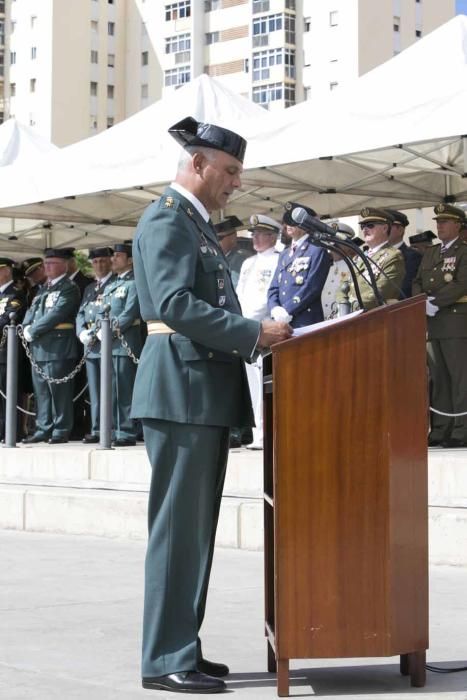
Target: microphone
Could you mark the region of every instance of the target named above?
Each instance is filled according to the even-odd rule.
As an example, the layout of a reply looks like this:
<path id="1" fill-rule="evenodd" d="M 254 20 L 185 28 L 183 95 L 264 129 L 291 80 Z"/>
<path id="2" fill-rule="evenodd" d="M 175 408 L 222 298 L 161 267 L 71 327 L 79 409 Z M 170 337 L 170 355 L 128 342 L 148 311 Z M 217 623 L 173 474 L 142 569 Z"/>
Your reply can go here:
<path id="1" fill-rule="evenodd" d="M 347 241 L 349 240 L 349 236 L 343 233 L 337 232 L 335 229 L 328 225 L 317 217 L 309 215 L 303 207 L 295 207 L 291 213 L 291 217 L 298 226 L 309 232 L 317 232 L 325 234 L 341 240 Z"/>

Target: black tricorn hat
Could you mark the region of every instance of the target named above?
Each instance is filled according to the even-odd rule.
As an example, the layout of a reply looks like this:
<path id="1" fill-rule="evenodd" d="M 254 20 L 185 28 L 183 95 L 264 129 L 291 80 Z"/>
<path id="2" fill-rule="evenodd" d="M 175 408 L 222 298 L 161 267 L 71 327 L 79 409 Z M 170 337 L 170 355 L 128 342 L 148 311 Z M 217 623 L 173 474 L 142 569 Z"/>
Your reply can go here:
<path id="1" fill-rule="evenodd" d="M 392 217 L 393 221 L 392 223 L 401 225 L 406 228 L 409 224 L 409 220 L 407 216 L 403 213 L 397 210 L 385 207 L 384 210 Z"/>
<path id="2" fill-rule="evenodd" d="M 95 258 L 106 257 L 111 257 L 113 254 L 113 250 L 111 247 L 105 246 L 107 247 L 97 247 L 89 251 L 89 259 L 91 260 Z"/>
<path id="3" fill-rule="evenodd" d="M 222 151 L 234 157 L 238 160 L 243 163 L 247 142 L 239 135 L 225 128 L 216 125 L 198 122 L 192 117 L 187 117 L 169 128 L 168 133 L 184 148 L 192 146 L 197 146 L 211 148 Z"/>
<path id="4" fill-rule="evenodd" d="M 118 242 L 113 245 L 113 251 L 116 252 L 121 252 L 126 253 L 128 257 L 132 257 L 132 241 L 130 240 L 126 240 L 122 242 Z"/>
<path id="5" fill-rule="evenodd" d="M 67 260 L 70 260 L 73 256 L 74 248 L 46 248 L 44 251 L 44 257 L 46 258 L 55 257 Z"/>
<path id="6" fill-rule="evenodd" d="M 437 236 L 430 230 L 426 230 L 426 231 L 410 236 L 408 240 L 411 245 L 414 244 L 429 242 L 431 243 Z"/>
<path id="7" fill-rule="evenodd" d="M 293 220 L 292 215 L 292 211 L 296 208 L 300 207 L 304 209 L 310 216 L 314 217 L 318 216 L 316 212 L 311 208 L 299 203 L 288 201 L 285 205 L 285 211 L 282 219 L 282 223 L 286 225 L 295 227 L 299 225 Z"/>
<path id="8" fill-rule="evenodd" d="M 245 228 L 245 226 L 241 220 L 235 215 L 231 215 L 226 217 L 223 221 L 213 226 L 218 236 L 220 239 L 237 231 Z"/>

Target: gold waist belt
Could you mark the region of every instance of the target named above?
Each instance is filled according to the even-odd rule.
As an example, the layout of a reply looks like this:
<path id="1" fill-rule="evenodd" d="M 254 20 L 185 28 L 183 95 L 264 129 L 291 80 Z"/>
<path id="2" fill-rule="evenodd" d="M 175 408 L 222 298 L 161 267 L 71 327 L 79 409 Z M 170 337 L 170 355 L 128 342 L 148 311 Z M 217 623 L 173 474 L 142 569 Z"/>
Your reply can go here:
<path id="1" fill-rule="evenodd" d="M 161 321 L 147 321 L 147 325 L 148 335 L 157 334 L 168 334 L 176 332 Z"/>
<path id="2" fill-rule="evenodd" d="M 458 299 L 455 303 L 467 303 L 467 295 L 465 295 Z"/>
<path id="3" fill-rule="evenodd" d="M 70 323 L 60 323 L 54 327 L 54 330 L 73 329 L 75 328 L 74 324 Z"/>

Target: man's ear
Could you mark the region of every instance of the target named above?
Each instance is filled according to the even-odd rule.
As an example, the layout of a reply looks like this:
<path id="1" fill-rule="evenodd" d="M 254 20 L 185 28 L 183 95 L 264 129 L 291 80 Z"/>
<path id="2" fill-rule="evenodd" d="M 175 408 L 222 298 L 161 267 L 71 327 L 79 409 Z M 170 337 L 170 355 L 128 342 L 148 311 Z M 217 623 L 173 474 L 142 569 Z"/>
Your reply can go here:
<path id="1" fill-rule="evenodd" d="M 205 162 L 205 158 L 202 153 L 196 152 L 193 156 L 192 161 L 194 169 L 196 172 L 200 172 L 203 168 Z"/>

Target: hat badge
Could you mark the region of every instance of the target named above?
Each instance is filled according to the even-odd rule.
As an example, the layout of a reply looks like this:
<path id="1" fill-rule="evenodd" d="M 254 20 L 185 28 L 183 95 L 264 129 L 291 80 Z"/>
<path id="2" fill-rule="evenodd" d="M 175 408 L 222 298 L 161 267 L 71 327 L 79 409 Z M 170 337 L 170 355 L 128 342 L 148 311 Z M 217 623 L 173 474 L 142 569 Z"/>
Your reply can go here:
<path id="1" fill-rule="evenodd" d="M 286 202 L 285 207 L 285 208 L 287 211 L 291 211 L 292 209 L 292 203 L 290 202 Z"/>
<path id="2" fill-rule="evenodd" d="M 366 217 L 370 216 L 370 210 L 368 208 L 364 208 L 363 210 L 362 208 L 361 215 L 362 217 Z"/>
<path id="3" fill-rule="evenodd" d="M 338 224 L 337 222 L 333 222 L 329 225 L 331 225 L 331 229 L 332 227 L 336 232 L 338 229 Z"/>
<path id="4" fill-rule="evenodd" d="M 250 221 L 252 226 L 256 226 L 259 222 L 259 219 L 257 215 L 252 215 Z"/>
<path id="5" fill-rule="evenodd" d="M 445 207 L 444 204 L 438 204 L 436 208 L 437 209 L 437 213 L 443 213 L 445 211 Z"/>

